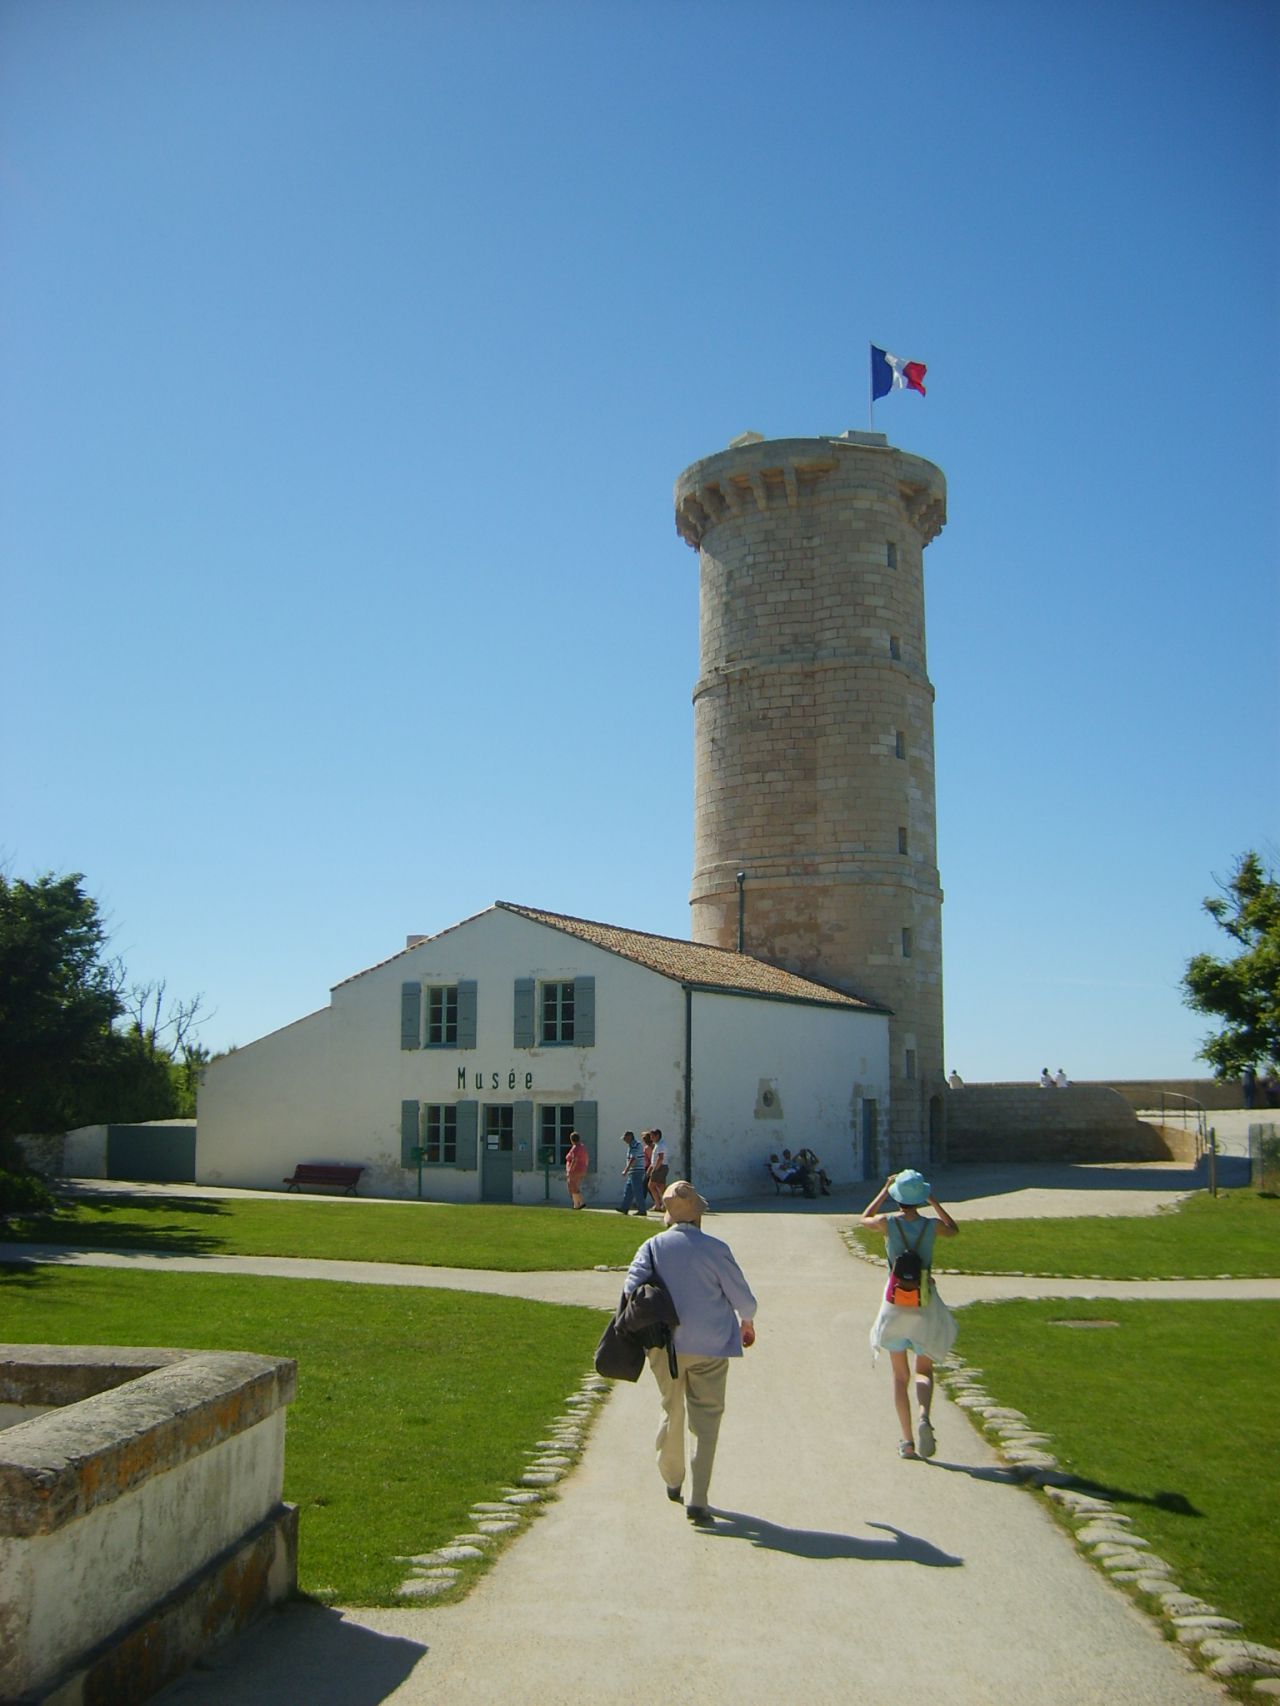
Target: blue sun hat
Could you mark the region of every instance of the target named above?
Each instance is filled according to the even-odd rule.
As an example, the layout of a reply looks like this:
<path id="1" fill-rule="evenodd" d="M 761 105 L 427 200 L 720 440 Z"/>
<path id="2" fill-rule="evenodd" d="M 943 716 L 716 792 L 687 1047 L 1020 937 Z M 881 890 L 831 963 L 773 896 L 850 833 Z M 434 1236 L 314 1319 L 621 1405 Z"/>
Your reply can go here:
<path id="1" fill-rule="evenodd" d="M 931 1192 L 931 1186 L 918 1171 L 908 1169 L 899 1173 L 889 1188 L 889 1195 L 902 1206 L 923 1206 L 928 1202 Z"/>

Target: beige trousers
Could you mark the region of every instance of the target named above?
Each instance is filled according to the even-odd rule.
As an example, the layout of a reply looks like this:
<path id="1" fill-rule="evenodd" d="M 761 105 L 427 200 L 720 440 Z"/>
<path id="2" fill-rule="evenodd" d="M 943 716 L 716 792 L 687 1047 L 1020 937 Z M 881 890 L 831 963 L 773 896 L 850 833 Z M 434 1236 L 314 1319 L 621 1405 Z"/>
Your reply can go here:
<path id="1" fill-rule="evenodd" d="M 690 1506 L 706 1506 L 725 1398 L 729 1358 L 678 1357 L 678 1377 L 672 1381 L 666 1349 L 650 1349 L 647 1355 L 661 1394 L 663 1411 L 656 1438 L 658 1468 L 666 1487 L 681 1487 L 685 1474 L 685 1413 L 693 1440 Z"/>

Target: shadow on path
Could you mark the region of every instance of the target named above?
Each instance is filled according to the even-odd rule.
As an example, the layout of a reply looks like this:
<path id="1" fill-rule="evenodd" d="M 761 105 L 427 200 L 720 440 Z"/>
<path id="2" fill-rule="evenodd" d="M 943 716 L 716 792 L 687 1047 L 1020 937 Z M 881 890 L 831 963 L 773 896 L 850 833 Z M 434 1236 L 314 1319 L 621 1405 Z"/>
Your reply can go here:
<path id="1" fill-rule="evenodd" d="M 1147 1495 L 1082 1477 L 1070 1477 L 1061 1483 L 1072 1491 L 1115 1504 L 1126 1503 L 1151 1506 L 1173 1514 L 1199 1518 L 1205 1515 L 1182 1494 L 1164 1489 Z M 961 1474 L 975 1480 L 1004 1485 L 1019 1486 L 1028 1482 L 1027 1472 L 1016 1468 L 996 1468 L 948 1462 L 936 1458 L 928 1462 L 928 1469 Z"/>
<path id="2" fill-rule="evenodd" d="M 300 1599 L 262 1621 L 247 1636 L 174 1683 L 161 1696 L 165 1706 L 244 1706 L 269 1701 L 272 1706 L 378 1706 L 396 1692 L 429 1650 L 421 1642 L 368 1629 L 317 1603 Z"/>
<path id="3" fill-rule="evenodd" d="M 745 1513 L 715 1509 L 717 1523 L 712 1533 L 726 1539 L 746 1539 L 757 1547 L 810 1559 L 849 1559 L 861 1562 L 890 1562 L 909 1563 L 938 1568 L 955 1568 L 963 1565 L 964 1559 L 945 1552 L 923 1539 L 884 1523 L 869 1522 L 867 1527 L 879 1529 L 892 1536 L 890 1540 L 861 1539 L 847 1534 L 784 1527 Z"/>

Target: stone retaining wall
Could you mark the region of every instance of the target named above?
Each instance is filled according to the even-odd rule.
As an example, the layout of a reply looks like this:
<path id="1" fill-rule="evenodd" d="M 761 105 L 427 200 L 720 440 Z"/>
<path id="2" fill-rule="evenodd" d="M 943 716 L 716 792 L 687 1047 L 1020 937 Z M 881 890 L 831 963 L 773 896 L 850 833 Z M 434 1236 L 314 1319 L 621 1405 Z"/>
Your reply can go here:
<path id="1" fill-rule="evenodd" d="M 296 1587 L 296 1510 L 282 1503 L 285 1408 L 296 1395 L 294 1362 L 240 1353 L 198 1353 L 167 1349 L 0 1345 L 0 1484 L 0 1701 L 18 1703 L 112 1701 L 117 1706 L 144 1699 L 171 1680 L 200 1652 L 240 1628 Z"/>
<path id="2" fill-rule="evenodd" d="M 1042 1089 L 1037 1085 L 981 1084 L 947 1091 L 947 1154 L 951 1163 L 1011 1161 L 1106 1161 L 1195 1160 L 1195 1133 L 1163 1128 L 1139 1120 L 1127 1100 L 1113 1088 L 1078 1084 L 1064 1089 Z"/>

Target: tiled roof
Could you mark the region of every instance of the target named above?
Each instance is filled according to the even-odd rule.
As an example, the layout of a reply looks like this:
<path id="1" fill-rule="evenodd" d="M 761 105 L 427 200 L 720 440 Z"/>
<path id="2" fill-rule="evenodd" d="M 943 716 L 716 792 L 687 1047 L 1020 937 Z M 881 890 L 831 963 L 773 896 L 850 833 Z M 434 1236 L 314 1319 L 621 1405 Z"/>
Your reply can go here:
<path id="1" fill-rule="evenodd" d="M 728 991 L 877 1012 L 888 1011 L 877 1004 L 782 969 L 760 959 L 726 949 L 661 936 L 499 901 L 496 907 L 574 936 L 631 960 L 663 976 L 697 988 Z"/>
<path id="2" fill-rule="evenodd" d="M 758 958 L 708 945 L 703 945 L 500 901 L 491 910 L 502 910 L 576 937 L 643 966 L 656 973 L 695 988 L 743 993 L 778 999 L 834 1006 L 875 1013 L 890 1011 L 876 1003 L 786 971 Z M 410 946 L 332 986 L 336 989 L 386 965 L 414 950 Z M 436 941 L 480 917 L 478 913 L 421 941 Z"/>

